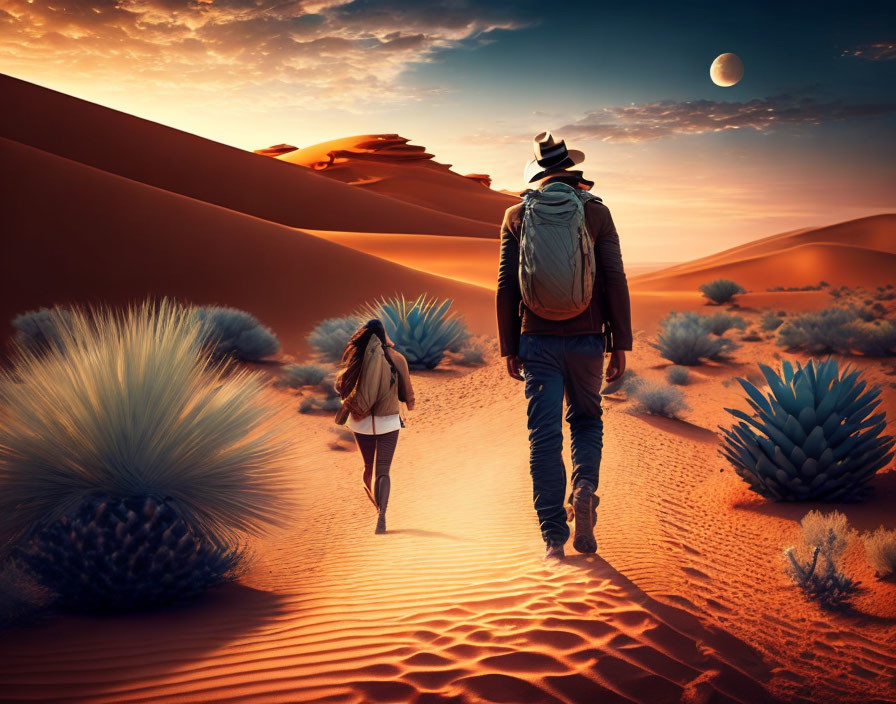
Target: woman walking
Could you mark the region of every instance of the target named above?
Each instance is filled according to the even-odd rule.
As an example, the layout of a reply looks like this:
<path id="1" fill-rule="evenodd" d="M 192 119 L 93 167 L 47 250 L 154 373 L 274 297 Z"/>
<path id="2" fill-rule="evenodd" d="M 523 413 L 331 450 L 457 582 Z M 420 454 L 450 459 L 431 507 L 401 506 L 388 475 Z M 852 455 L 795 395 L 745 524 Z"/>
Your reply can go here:
<path id="1" fill-rule="evenodd" d="M 385 515 L 391 488 L 390 469 L 402 423 L 400 403 L 404 402 L 409 410 L 414 409 L 414 395 L 406 359 L 394 348 L 381 321 L 374 318 L 361 327 L 351 338 L 342 356 L 341 367 L 336 379 L 336 389 L 343 401 L 343 408 L 337 416 L 337 423 L 342 422 L 353 432 L 364 461 L 363 483 L 366 493 L 379 512 L 375 533 L 386 533 Z"/>

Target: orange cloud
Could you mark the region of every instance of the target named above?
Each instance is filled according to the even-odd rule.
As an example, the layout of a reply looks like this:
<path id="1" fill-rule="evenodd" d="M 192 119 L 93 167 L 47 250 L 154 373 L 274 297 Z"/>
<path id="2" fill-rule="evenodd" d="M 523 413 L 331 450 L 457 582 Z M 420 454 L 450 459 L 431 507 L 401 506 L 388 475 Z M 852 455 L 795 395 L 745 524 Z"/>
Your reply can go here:
<path id="1" fill-rule="evenodd" d="M 397 82 L 409 63 L 430 61 L 435 51 L 484 36 L 495 29 L 514 29 L 527 23 L 517 5 L 507 2 L 489 3 L 487 7 L 447 0 L 423 3 L 402 0 L 298 0 L 273 3 L 250 0 L 74 0 L 56 3 L 45 0 L 7 0 L 0 14 L 0 58 L 5 71 L 33 80 L 49 79 L 113 83 L 123 91 L 137 89 L 186 94 L 196 91 L 215 96 L 226 90 L 231 97 L 245 90 L 252 100 L 278 107 L 351 107 L 415 96 Z"/>
<path id="2" fill-rule="evenodd" d="M 875 61 L 896 60 L 896 43 L 890 42 L 880 42 L 863 44 L 851 49 L 843 51 L 841 55 L 861 58 L 866 60 Z"/>

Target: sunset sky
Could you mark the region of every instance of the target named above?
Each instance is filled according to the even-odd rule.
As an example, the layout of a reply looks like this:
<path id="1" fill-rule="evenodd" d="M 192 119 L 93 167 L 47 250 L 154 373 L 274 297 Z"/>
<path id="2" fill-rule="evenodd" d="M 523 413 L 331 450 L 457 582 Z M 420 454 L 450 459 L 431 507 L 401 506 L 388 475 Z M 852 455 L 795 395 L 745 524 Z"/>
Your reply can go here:
<path id="1" fill-rule="evenodd" d="M 681 261 L 784 230 L 896 210 L 896 13 L 893 3 L 643 3 L 367 0 L 310 0 L 297 2 L 249 0 L 0 0 L 0 72 L 4 73 L 241 148 L 254 149 L 282 142 L 303 146 L 352 134 L 398 132 L 461 172 L 491 173 L 496 188 L 520 189 L 533 134 L 548 128 L 588 155 L 584 169 L 614 214 L 628 261 Z M 745 78 L 731 88 L 718 87 L 708 78 L 711 61 L 722 52 L 736 52 L 744 62 Z"/>

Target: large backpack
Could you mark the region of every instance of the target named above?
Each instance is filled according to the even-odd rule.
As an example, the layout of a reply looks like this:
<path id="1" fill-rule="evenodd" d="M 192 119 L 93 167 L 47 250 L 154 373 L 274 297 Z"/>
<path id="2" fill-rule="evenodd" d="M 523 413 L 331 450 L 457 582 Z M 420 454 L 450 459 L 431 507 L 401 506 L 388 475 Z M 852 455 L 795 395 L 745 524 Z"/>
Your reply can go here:
<path id="1" fill-rule="evenodd" d="M 397 378 L 395 370 L 386 358 L 381 341 L 376 335 L 371 335 L 365 350 L 360 375 L 354 388 L 343 401 L 343 407 L 350 411 L 356 420 L 375 414 L 379 409 L 380 404 L 388 404 L 392 395 L 396 411 L 398 407 L 397 390 Z"/>
<path id="2" fill-rule="evenodd" d="M 554 182 L 539 190 L 530 190 L 524 195 L 520 243 L 519 284 L 524 305 L 536 315 L 549 320 L 563 320 L 575 317 L 587 309 L 592 298 L 595 275 L 595 259 L 594 242 L 586 227 L 584 208 L 585 201 L 596 197 L 562 182 Z"/>

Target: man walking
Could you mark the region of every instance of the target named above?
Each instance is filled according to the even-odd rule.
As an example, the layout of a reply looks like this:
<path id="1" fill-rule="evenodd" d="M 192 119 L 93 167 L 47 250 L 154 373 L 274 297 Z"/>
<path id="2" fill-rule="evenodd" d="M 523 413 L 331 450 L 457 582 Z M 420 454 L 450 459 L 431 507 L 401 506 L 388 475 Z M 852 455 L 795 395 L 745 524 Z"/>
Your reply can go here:
<path id="1" fill-rule="evenodd" d="M 607 382 L 620 378 L 626 367 L 625 351 L 632 348 L 629 293 L 617 234 L 609 210 L 590 190 L 594 183 L 583 178 L 582 171 L 569 169 L 584 161 L 584 155 L 544 132 L 534 138 L 535 157 L 526 165 L 524 180 L 537 186 L 524 194 L 523 202 L 507 209 L 501 229 L 501 247 L 497 294 L 497 311 L 500 347 L 510 376 L 525 383 L 530 444 L 530 462 L 535 508 L 546 547 L 546 558 L 562 559 L 569 534 L 568 519 L 575 518 L 574 548 L 581 553 L 596 553 L 594 529 L 603 434 L 600 387 L 602 383 L 604 353 L 611 354 L 606 376 Z M 566 510 L 566 473 L 562 456 L 562 418 L 564 394 L 567 402 L 566 418 L 571 431 L 572 489 Z"/>

